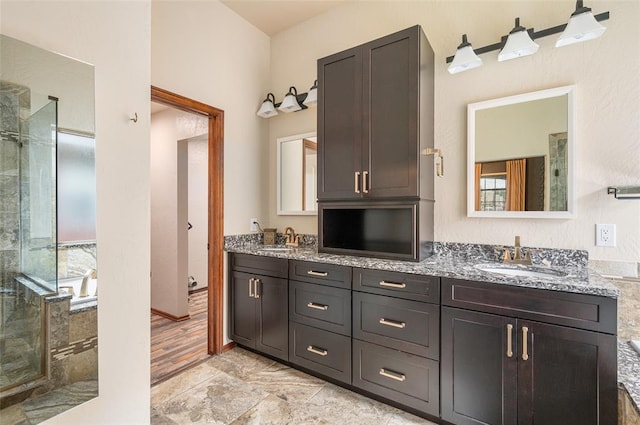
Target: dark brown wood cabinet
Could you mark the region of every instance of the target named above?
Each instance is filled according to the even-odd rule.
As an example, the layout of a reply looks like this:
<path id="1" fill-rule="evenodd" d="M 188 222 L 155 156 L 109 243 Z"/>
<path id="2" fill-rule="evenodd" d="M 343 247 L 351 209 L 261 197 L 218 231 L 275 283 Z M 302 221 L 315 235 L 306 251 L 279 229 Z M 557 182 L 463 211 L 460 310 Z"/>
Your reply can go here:
<path id="1" fill-rule="evenodd" d="M 442 418 L 452 423 L 463 425 L 491 424 L 502 425 L 601 425 L 617 423 L 616 338 L 614 334 L 537 321 L 533 319 L 561 322 L 569 321 L 574 326 L 582 322 L 585 327 L 598 328 L 598 321 L 604 330 L 608 330 L 609 317 L 616 314 L 615 307 L 601 297 L 510 287 L 502 288 L 498 285 L 443 279 L 441 350 L 441 384 Z M 478 311 L 453 307 L 455 303 Z M 587 321 L 587 317 L 593 318 L 595 322 Z M 585 316 L 581 322 L 575 318 Z M 600 310 L 594 315 L 589 312 Z"/>
<path id="2" fill-rule="evenodd" d="M 420 198 L 433 199 L 433 160 L 420 162 L 420 150 L 433 145 L 433 52 L 420 27 L 415 26 L 319 60 L 318 65 L 319 98 L 318 105 L 318 200 L 323 201 L 396 198 Z M 420 172 L 430 177 L 421 189 Z"/>
<path id="3" fill-rule="evenodd" d="M 237 343 L 283 360 L 288 360 L 288 284 L 286 277 L 286 268 L 287 260 L 252 256 L 240 254 L 230 254 L 230 263 L 232 267 L 229 273 L 230 305 L 230 337 Z M 255 267 L 266 262 L 271 265 L 262 272 L 276 271 L 272 274 L 282 274 L 282 262 L 284 262 L 284 277 L 276 277 L 244 271 L 251 270 Z M 233 270 L 233 264 L 247 262 L 247 266 L 239 265 Z"/>

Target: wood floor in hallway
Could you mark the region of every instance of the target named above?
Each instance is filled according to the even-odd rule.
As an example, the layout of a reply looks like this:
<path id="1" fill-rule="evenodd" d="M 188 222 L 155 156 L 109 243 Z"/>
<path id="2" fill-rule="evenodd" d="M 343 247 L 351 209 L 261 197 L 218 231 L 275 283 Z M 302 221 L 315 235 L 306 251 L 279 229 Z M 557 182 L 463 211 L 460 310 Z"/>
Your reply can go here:
<path id="1" fill-rule="evenodd" d="M 178 323 L 156 314 L 151 313 L 151 385 L 156 384 L 195 364 L 209 358 L 207 351 L 207 291 L 201 291 L 190 294 L 189 307 L 190 319 Z"/>

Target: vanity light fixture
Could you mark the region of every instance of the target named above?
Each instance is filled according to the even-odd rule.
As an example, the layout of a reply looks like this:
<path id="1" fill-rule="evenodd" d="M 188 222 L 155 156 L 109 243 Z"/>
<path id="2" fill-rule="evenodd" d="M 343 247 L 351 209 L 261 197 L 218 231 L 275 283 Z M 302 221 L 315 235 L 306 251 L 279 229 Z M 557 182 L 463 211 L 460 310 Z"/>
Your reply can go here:
<path id="1" fill-rule="evenodd" d="M 462 34 L 462 43 L 458 46 L 453 60 L 448 68 L 448 73 L 454 74 L 471 69 L 476 68 L 482 65 L 482 59 L 477 56 L 467 38 L 467 34 Z"/>
<path id="2" fill-rule="evenodd" d="M 268 118 L 274 116 L 278 114 L 277 110 L 275 108 L 275 98 L 273 93 L 269 93 L 265 99 L 259 109 L 257 115 L 263 118 Z"/>
<path id="3" fill-rule="evenodd" d="M 287 94 L 282 102 L 278 108 L 279 111 L 287 113 L 301 110 L 302 108 L 298 102 L 297 95 L 297 91 L 294 86 L 291 86 Z"/>
<path id="4" fill-rule="evenodd" d="M 555 34 L 562 34 L 555 46 L 559 47 L 596 38 L 602 35 L 606 28 L 598 23 L 609 19 L 610 15 L 608 11 L 593 16 L 590 8 L 584 7 L 582 0 L 577 0 L 576 7 L 568 23 L 536 31 L 532 28 L 528 29 L 521 27 L 517 17 L 515 26 L 508 36 L 503 36 L 499 42 L 474 49 L 469 45 L 468 49 L 477 56 L 491 51 L 500 50 L 498 60 L 502 61 L 533 54 L 538 50 L 538 46 L 533 40 Z M 479 67 L 479 65 L 462 68 L 456 68 L 453 63 L 464 43 L 465 38 L 463 36 L 463 43 L 457 49 L 455 56 L 446 57 L 446 63 L 451 63 L 448 69 L 451 74 L 456 73 Z M 472 57 L 469 53 L 468 57 Z"/>
<path id="5" fill-rule="evenodd" d="M 304 99 L 303 105 L 309 107 L 317 105 L 317 84 L 318 84 L 317 80 L 315 80 L 313 85 L 310 89 L 305 100 Z"/>
<path id="6" fill-rule="evenodd" d="M 538 51 L 539 45 L 533 41 L 527 29 L 520 25 L 520 19 L 519 17 L 515 19 L 515 26 L 510 32 L 504 46 L 498 56 L 498 61 L 502 62 L 503 61 L 517 58 L 534 54 Z"/>
<path id="7" fill-rule="evenodd" d="M 594 39 L 599 37 L 605 32 L 606 28 L 597 21 L 590 8 L 583 6 L 583 0 L 577 0 L 576 5 L 576 9 L 572 14 L 564 31 L 555 44 L 556 47 L 560 47 Z"/>

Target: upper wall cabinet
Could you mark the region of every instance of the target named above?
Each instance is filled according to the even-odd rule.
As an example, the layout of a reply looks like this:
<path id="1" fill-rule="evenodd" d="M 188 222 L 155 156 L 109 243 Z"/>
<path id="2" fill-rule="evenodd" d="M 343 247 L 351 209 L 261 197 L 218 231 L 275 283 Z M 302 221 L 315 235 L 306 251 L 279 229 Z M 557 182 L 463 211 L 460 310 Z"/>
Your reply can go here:
<path id="1" fill-rule="evenodd" d="M 327 201 L 368 199 L 409 198 L 433 199 L 433 159 L 419 155 L 422 149 L 433 146 L 433 52 L 420 26 L 416 26 L 318 60 L 319 99 L 318 111 L 318 201 Z M 421 173 L 427 176 L 421 184 Z"/>

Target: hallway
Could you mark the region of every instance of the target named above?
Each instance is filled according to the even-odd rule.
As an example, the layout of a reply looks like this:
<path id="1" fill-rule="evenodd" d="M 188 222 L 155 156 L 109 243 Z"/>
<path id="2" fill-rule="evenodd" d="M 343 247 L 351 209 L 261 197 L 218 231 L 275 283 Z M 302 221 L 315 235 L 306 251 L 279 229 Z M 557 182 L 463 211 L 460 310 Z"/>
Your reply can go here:
<path id="1" fill-rule="evenodd" d="M 151 313 L 151 386 L 156 384 L 195 364 L 208 358 L 207 347 L 207 300 L 208 290 L 191 293 L 189 301 L 189 309 L 190 319 L 179 322 L 175 322 L 159 315 Z"/>

